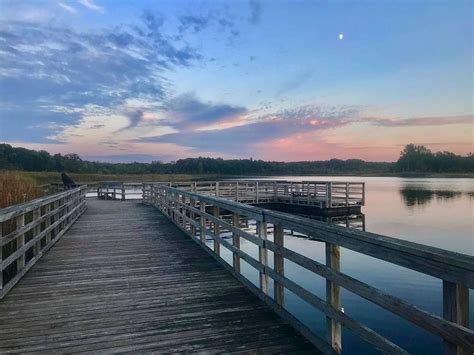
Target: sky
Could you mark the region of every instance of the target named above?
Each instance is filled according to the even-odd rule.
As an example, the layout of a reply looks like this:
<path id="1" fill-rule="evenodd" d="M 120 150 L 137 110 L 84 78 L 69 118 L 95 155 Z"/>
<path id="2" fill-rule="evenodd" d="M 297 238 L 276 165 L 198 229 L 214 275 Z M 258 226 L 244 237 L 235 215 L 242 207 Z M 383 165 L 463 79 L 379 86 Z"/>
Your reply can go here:
<path id="1" fill-rule="evenodd" d="M 424 144 L 434 151 L 450 151 L 463 155 L 473 151 L 473 1 L 399 1 L 235 0 L 231 1 L 57 0 L 0 0 L 0 142 L 55 153 L 77 153 L 84 159 L 104 161 L 173 161 L 180 158 L 201 156 L 291 161 L 359 158 L 374 161 L 395 161 L 406 143 Z"/>

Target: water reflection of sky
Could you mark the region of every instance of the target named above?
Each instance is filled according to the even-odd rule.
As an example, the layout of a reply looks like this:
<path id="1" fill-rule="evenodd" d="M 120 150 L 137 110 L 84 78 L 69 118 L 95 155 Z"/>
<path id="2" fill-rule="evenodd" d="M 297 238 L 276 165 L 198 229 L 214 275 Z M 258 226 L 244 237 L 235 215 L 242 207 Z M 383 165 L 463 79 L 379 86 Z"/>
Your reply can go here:
<path id="1" fill-rule="evenodd" d="M 365 216 L 367 230 L 373 232 L 472 255 L 474 254 L 473 226 L 473 201 L 474 179 L 422 179 L 333 177 L 329 178 L 288 177 L 289 180 L 346 180 L 366 182 L 366 205 L 363 209 Z M 345 273 L 434 314 L 442 315 L 442 284 L 441 280 L 385 262 L 345 249 L 341 249 L 341 269 Z M 442 345 L 440 339 L 381 308 L 345 290 L 342 294 L 342 304 L 347 314 L 385 336 L 411 353 L 426 354 L 442 354 Z M 287 308 L 301 320 L 319 334 L 325 334 L 325 315 L 315 310 L 289 291 L 284 294 Z M 325 299 L 325 280 L 289 261 L 285 261 L 285 273 L 290 278 L 320 297 Z M 285 246 L 324 264 L 324 243 L 289 236 L 285 237 Z M 377 353 L 348 331 L 343 330 L 343 352 L 349 354 L 366 354 Z M 246 263 L 242 263 L 243 274 L 258 286 L 258 273 Z M 242 249 L 254 257 L 258 258 L 257 246 L 242 240 Z M 470 319 L 474 321 L 474 293 L 470 292 Z M 231 263 L 231 254 L 225 250 L 224 255 Z M 274 256 L 270 253 L 268 262 L 272 265 Z"/>

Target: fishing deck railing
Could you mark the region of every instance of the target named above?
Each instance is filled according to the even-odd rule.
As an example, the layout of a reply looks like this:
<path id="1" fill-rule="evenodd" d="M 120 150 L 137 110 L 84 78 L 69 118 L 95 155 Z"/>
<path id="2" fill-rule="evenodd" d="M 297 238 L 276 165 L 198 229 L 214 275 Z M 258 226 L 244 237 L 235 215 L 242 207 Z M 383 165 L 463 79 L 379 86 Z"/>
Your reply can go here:
<path id="1" fill-rule="evenodd" d="M 301 181 L 295 182 L 279 180 L 225 180 L 223 181 L 199 181 L 193 182 L 189 181 L 175 182 L 129 182 L 113 181 L 85 183 L 80 185 L 87 185 L 87 193 L 103 199 L 125 200 L 130 199 L 141 199 L 147 192 L 152 185 L 161 184 L 210 196 L 221 197 L 243 203 L 257 204 L 262 203 L 280 203 L 327 208 L 362 206 L 365 204 L 365 183 L 361 182 L 307 181 Z M 43 185 L 43 189 L 48 192 L 59 191 L 63 188 L 63 184 L 52 184 L 50 185 Z"/>
<path id="2" fill-rule="evenodd" d="M 200 184 L 192 185 L 193 192 L 184 190 L 188 187 L 175 188 L 163 185 L 148 185 L 144 190 L 144 202 L 156 206 L 174 223 L 200 245 L 259 297 L 318 347 L 326 353 L 337 353 L 341 351 L 341 326 L 345 327 L 375 348 L 387 353 L 407 353 L 403 349 L 358 321 L 343 311 L 341 303 L 341 287 L 442 338 L 446 354 L 471 353 L 474 349 L 474 331 L 469 328 L 469 288 L 474 288 L 474 257 L 371 233 L 356 231 L 289 214 L 267 210 L 209 195 L 209 184 L 203 189 Z M 340 251 L 341 247 L 438 278 L 442 280 L 443 306 L 443 317 L 432 314 L 372 286 L 347 275 L 340 270 Z M 285 309 L 285 289 L 289 290 L 315 308 L 325 314 L 327 321 L 326 339 L 315 334 Z M 326 263 L 320 263 L 285 247 L 283 234 L 286 229 L 306 235 L 312 239 L 325 243 Z M 287 277 L 285 273 L 285 259 L 326 279 L 326 299 L 322 299 Z M 255 285 L 242 275 L 240 265 L 242 259 L 259 272 L 259 287 Z M 239 247 L 241 237 L 259 248 L 257 260 Z M 256 233 L 251 233 L 240 226 L 242 218 L 256 221 Z M 228 249 L 233 255 L 231 266 L 221 256 L 221 247 Z M 229 186 L 237 187 L 229 183 L 215 187 L 216 195 L 228 197 L 223 192 Z M 273 295 L 269 293 L 269 280 L 274 282 Z M 207 247 L 206 238 L 214 240 L 212 248 Z M 268 253 L 273 253 L 273 265 L 269 265 Z M 256 191 L 262 193 L 260 183 Z M 240 182 L 236 193 L 241 193 Z M 244 190 L 250 185 L 246 181 Z M 268 184 L 269 189 L 273 186 L 273 182 Z M 266 194 L 258 197 L 266 198 Z"/>
<path id="3" fill-rule="evenodd" d="M 365 183 L 361 182 L 305 181 L 293 182 L 289 181 L 269 180 L 235 180 L 233 181 L 208 181 L 186 182 L 170 182 L 168 186 L 179 188 L 180 190 L 193 192 L 210 196 L 220 197 L 232 200 L 237 202 L 254 204 L 263 203 L 284 203 L 298 205 L 305 205 L 323 208 L 327 208 L 361 206 L 365 205 Z M 153 183 L 144 183 L 144 194 L 147 194 Z"/>
<path id="4" fill-rule="evenodd" d="M 5 295 L 22 277 L 57 241 L 86 209 L 85 201 L 86 187 L 83 186 L 41 198 L 25 203 L 6 208 L 0 210 L 0 299 L 2 299 Z"/>

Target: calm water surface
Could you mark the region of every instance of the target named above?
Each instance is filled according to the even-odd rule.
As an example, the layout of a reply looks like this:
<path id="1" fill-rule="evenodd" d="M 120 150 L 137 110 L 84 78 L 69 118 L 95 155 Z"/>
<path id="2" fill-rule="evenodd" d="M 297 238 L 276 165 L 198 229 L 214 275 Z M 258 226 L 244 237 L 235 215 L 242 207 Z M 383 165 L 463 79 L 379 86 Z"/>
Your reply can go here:
<path id="1" fill-rule="evenodd" d="M 466 254 L 474 255 L 474 231 L 473 218 L 474 196 L 474 179 L 435 179 L 376 177 L 304 177 L 277 177 L 281 179 L 298 181 L 311 180 L 366 181 L 366 204 L 363 208 L 366 230 L 398 238 Z M 442 315 L 442 282 L 429 276 L 384 262 L 346 249 L 341 249 L 341 269 L 345 273 L 435 314 Z M 347 291 L 342 292 L 342 302 L 345 312 L 412 353 L 423 354 L 442 354 L 442 343 L 440 339 L 381 308 Z M 287 309 L 323 337 L 325 333 L 325 318 L 323 314 L 314 310 L 298 297 L 286 290 L 285 299 Z M 303 269 L 289 261 L 285 261 L 285 273 L 290 278 L 322 298 L 325 299 L 325 280 Z M 285 236 L 285 245 L 289 248 L 324 263 L 324 244 L 314 241 L 289 236 Z M 377 353 L 347 330 L 343 330 L 343 352 L 347 354 L 368 354 Z M 258 285 L 258 273 L 242 260 L 243 265 L 242 270 L 251 281 Z M 255 246 L 242 240 L 242 248 L 258 260 L 258 251 Z M 474 294 L 471 290 L 470 321 L 474 323 Z M 229 252 L 225 259 L 232 260 Z M 273 263 L 271 254 L 268 262 Z"/>

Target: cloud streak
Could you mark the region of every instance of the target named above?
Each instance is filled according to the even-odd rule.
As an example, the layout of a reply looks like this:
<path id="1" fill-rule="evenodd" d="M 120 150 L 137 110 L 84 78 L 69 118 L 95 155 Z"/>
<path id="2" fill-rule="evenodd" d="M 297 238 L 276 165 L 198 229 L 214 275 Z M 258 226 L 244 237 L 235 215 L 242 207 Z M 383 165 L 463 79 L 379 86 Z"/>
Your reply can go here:
<path id="1" fill-rule="evenodd" d="M 163 107 L 165 118 L 162 122 L 176 128 L 187 130 L 193 129 L 216 123 L 230 119 L 248 112 L 246 108 L 242 106 L 235 106 L 222 103 L 202 102 L 192 93 L 186 93 L 172 99 L 165 103 Z"/>
<path id="2" fill-rule="evenodd" d="M 83 5 L 85 7 L 89 9 L 103 13 L 104 12 L 104 8 L 98 5 L 93 1 L 95 0 L 79 0 L 79 3 Z"/>

